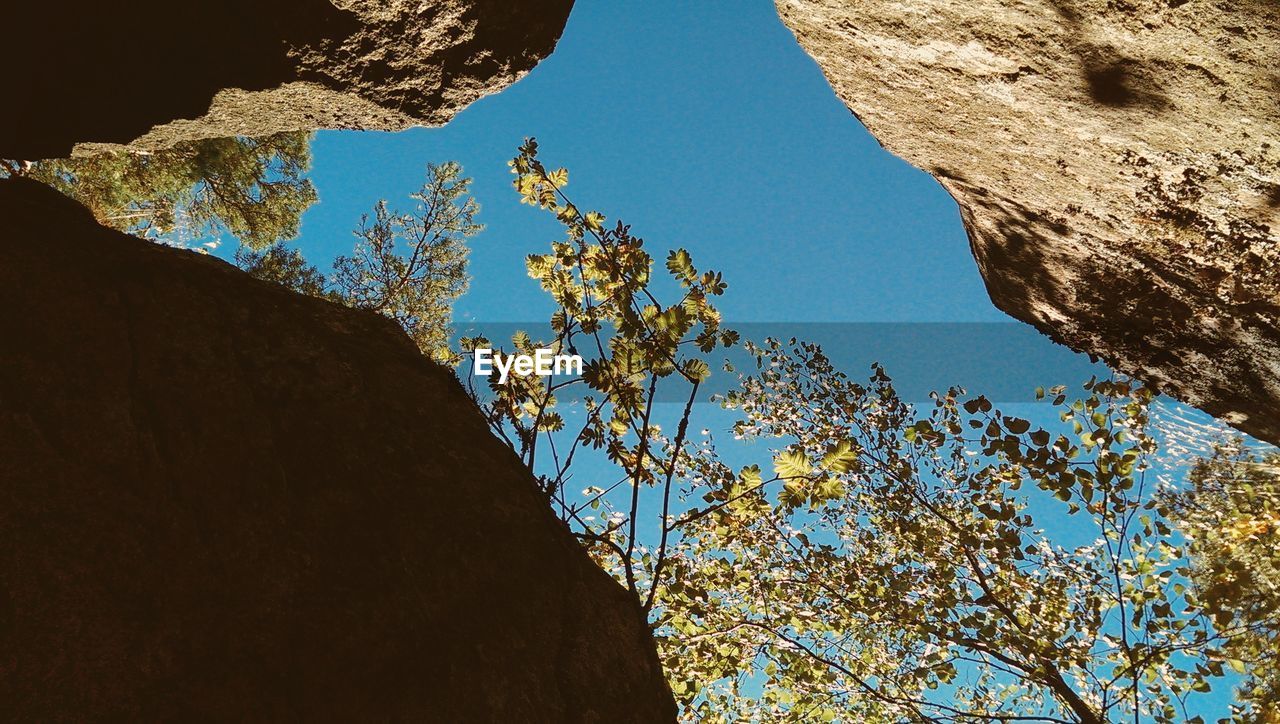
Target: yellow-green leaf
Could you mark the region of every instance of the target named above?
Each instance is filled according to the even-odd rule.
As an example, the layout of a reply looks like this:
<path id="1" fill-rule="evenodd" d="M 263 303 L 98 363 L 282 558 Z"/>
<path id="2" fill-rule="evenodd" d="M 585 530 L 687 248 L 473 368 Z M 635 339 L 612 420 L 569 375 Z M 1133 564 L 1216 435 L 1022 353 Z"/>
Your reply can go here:
<path id="1" fill-rule="evenodd" d="M 812 465 L 802 450 L 786 450 L 774 458 L 774 469 L 777 476 L 784 478 L 796 478 L 806 476 L 812 469 Z"/>

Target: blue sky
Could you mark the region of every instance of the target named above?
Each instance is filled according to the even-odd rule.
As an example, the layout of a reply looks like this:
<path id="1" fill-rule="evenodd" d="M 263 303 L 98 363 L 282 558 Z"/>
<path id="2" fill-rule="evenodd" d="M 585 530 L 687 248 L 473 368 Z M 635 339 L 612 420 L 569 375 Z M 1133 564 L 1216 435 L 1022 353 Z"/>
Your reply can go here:
<path id="1" fill-rule="evenodd" d="M 526 254 L 545 251 L 560 231 L 549 215 L 518 203 L 506 164 L 526 135 L 538 137 L 546 164 L 570 168 L 569 193 L 579 205 L 631 223 L 660 259 L 670 248 L 687 247 L 699 267 L 721 270 L 730 287 L 720 307 L 729 323 L 979 322 L 1007 324 L 1002 331 L 975 327 L 973 345 L 955 345 L 957 330 L 921 358 L 902 340 L 932 336 L 928 329 L 899 330 L 882 344 L 848 349 L 831 328 L 807 330 L 839 360 L 860 373 L 876 358 L 928 388 L 960 384 L 975 390 L 999 383 L 1003 399 L 1028 399 L 1036 384 L 1085 379 L 1091 368 L 1085 358 L 1012 321 L 992 305 L 985 291 L 953 201 L 932 178 L 882 149 L 838 99 L 768 2 L 585 2 L 578 2 L 556 51 L 516 85 L 469 106 L 444 128 L 412 129 L 401 133 L 319 132 L 314 140 L 312 177 L 321 200 L 305 214 L 298 248 L 321 267 L 353 245 L 352 229 L 380 198 L 409 209 L 408 194 L 423 184 L 427 162 L 459 161 L 473 181 L 486 230 L 472 240 L 472 289 L 454 308 L 459 325 L 546 320 L 551 304 L 523 267 Z"/>
<path id="2" fill-rule="evenodd" d="M 817 66 L 801 51 L 768 2 L 578 2 L 557 50 L 515 86 L 471 105 L 446 127 L 397 133 L 321 132 L 315 140 L 313 176 L 322 201 L 306 214 L 299 246 L 316 262 L 350 248 L 352 228 L 380 197 L 400 202 L 423 182 L 425 163 L 457 159 L 472 178 L 487 229 L 473 244 L 473 290 L 455 310 L 461 318 L 520 322 L 544 317 L 548 305 L 523 268 L 523 257 L 556 238 L 556 226 L 536 210 L 517 204 L 506 165 L 525 135 L 538 137 L 546 163 L 570 168 L 570 192 L 580 204 L 628 221 L 656 248 L 687 247 L 699 263 L 722 270 L 731 287 L 722 309 L 734 321 L 999 321 L 1005 319 L 988 301 L 951 198 L 928 176 L 882 150 L 834 95 Z"/>

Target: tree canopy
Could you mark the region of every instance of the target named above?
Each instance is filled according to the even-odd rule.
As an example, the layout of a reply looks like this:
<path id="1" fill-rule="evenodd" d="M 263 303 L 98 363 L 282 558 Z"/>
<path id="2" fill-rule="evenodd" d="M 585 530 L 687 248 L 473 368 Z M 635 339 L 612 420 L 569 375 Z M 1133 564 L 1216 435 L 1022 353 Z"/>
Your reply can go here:
<path id="1" fill-rule="evenodd" d="M 310 133 L 290 132 L 259 138 L 222 138 L 197 140 L 154 152 L 116 151 L 30 163 L 0 161 L 0 173 L 24 176 L 47 183 L 85 205 L 101 223 L 140 236 L 179 243 L 225 233 L 237 239 L 236 263 L 254 276 L 353 307 L 377 311 L 395 320 L 424 352 L 442 361 L 457 361 L 449 347 L 452 304 L 467 289 L 467 240 L 483 228 L 475 219 L 480 207 L 470 193 L 470 181 L 456 162 L 428 164 L 425 184 L 410 196 L 416 203 L 409 212 L 395 210 L 384 200 L 360 220 L 352 254 L 338 257 L 328 275 L 309 263 L 301 252 L 284 243 L 298 235 L 301 214 L 318 198 L 312 183 L 304 176 L 310 165 Z"/>
<path id="2" fill-rule="evenodd" d="M 301 215 L 317 198 L 312 183 L 303 177 L 310 164 L 310 133 L 288 132 L 257 139 L 240 137 L 205 139 L 150 152 L 119 151 L 19 165 L 6 162 L 5 171 L 45 182 L 88 207 L 100 223 L 134 234 L 153 238 L 177 235 L 190 239 L 221 233 L 228 233 L 255 250 L 297 235 Z"/>
<path id="3" fill-rule="evenodd" d="M 300 252 L 280 243 L 259 251 L 242 247 L 236 254 L 237 264 L 256 277 L 280 283 L 296 291 L 384 314 L 397 322 L 424 353 L 441 361 L 456 360 L 450 348 L 452 305 L 467 290 L 467 240 L 484 228 L 475 219 L 480 207 L 469 191 L 471 181 L 456 162 L 427 165 L 427 180 L 421 188 L 409 196 L 417 202 L 410 212 L 395 211 L 383 200 L 376 203 L 372 217 L 365 214 L 355 232 L 357 242 L 350 256 L 338 256 L 328 276 L 307 262 Z"/>
<path id="4" fill-rule="evenodd" d="M 1219 629 L 1239 632 L 1223 646 L 1229 665 L 1240 673 L 1250 673 L 1241 696 L 1244 705 L 1237 709 L 1244 719 L 1272 722 L 1280 720 L 1280 453 L 1252 450 L 1240 437 L 1226 436 L 1214 445 L 1211 454 L 1197 461 L 1190 473 L 1190 488 L 1172 493 L 1169 501 L 1180 529 L 1186 534 L 1193 563 L 1192 574 L 1203 607 Z"/>
<path id="5" fill-rule="evenodd" d="M 710 371 L 712 349 L 739 344 L 712 302 L 727 286 L 717 272 L 700 270 L 683 248 L 666 255 L 665 270 L 679 292 L 663 302 L 644 243 L 628 226 L 577 206 L 564 194 L 569 172 L 544 166 L 530 140 L 511 163 L 520 199 L 555 215 L 567 232 L 547 253 L 528 256 L 527 269 L 556 303 L 549 340 L 518 332 L 510 342 L 514 352 L 576 350 L 588 359 L 581 379 L 514 378 L 477 397 L 492 427 L 537 475 L 553 507 L 605 568 L 633 593 L 652 622 L 669 679 L 687 717 L 711 721 L 1196 721 L 1187 704 L 1232 671 L 1249 677 L 1253 703 L 1242 704 L 1235 717 L 1263 721 L 1276 710 L 1265 701 L 1267 653 L 1278 649 L 1274 628 L 1254 624 L 1269 604 L 1242 605 L 1237 591 L 1213 600 L 1219 569 L 1238 587 L 1246 565 L 1223 560 L 1242 553 L 1196 542 L 1188 509 L 1158 485 L 1159 441 L 1149 426 L 1152 391 L 1125 377 L 1089 381 L 1074 393 L 1062 385 L 1040 393 L 1059 413 L 1060 425 L 1039 428 L 957 388 L 936 394 L 923 410 L 902 400 L 883 368 L 864 381 L 849 380 L 815 345 L 795 340 L 746 343 L 755 364 L 719 402 L 738 416 L 730 449 L 713 434 L 689 435 L 693 406 Z M 575 463 L 591 451 L 601 452 L 616 467 L 616 478 L 581 481 Z M 683 411 L 665 431 L 654 411 L 659 389 L 682 388 Z M 1272 530 L 1270 514 L 1253 509 L 1235 525 L 1248 536 Z M 760 455 L 737 441 L 754 441 L 772 448 L 754 463 L 732 466 L 725 460 Z M 563 409 L 580 404 L 581 422 L 569 430 Z M 1230 518 L 1239 504 L 1223 502 L 1215 507 Z M 487 339 L 469 339 L 463 349 L 492 345 Z M 1064 529 L 1086 543 L 1060 543 Z"/>

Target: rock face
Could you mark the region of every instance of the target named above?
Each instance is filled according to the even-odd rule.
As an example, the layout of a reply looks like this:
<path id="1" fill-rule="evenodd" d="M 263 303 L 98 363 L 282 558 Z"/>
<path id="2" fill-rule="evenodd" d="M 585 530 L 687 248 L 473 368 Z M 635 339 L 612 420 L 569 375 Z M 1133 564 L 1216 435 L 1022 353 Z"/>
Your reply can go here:
<path id="1" fill-rule="evenodd" d="M 995 305 L 1074 349 L 1093 354 L 1258 437 L 1280 444 L 1280 59 L 1280 2 L 1260 0 L 776 0 L 780 16 L 823 70 L 836 93 L 887 149 L 934 175 L 958 202 L 975 256 Z"/>
<path id="2" fill-rule="evenodd" d="M 257 282 L 217 259 L 147 243 L 98 226 L 84 208 L 48 189 L 20 178 L 0 185 L 0 482 L 0 706 L 12 720 L 115 720 L 670 721 L 676 711 L 636 601 L 592 563 L 553 515 L 514 455 L 497 441 L 451 375 L 423 358 L 392 322 Z"/>
<path id="3" fill-rule="evenodd" d="M 0 94 L 9 110 L 0 120 L 0 158 L 32 160 L 70 155 L 75 144 L 128 144 L 142 151 L 192 139 L 332 128 L 399 130 L 413 125 L 442 124 L 468 104 L 517 80 L 554 49 L 572 6 L 572 0 L 510 3 L 500 0 L 320 0 L 191 2 L 178 6 L 157 0 L 123 3 L 75 2 L 12 2 L 0 8 L 0 26 L 8 31 L 0 48 Z"/>

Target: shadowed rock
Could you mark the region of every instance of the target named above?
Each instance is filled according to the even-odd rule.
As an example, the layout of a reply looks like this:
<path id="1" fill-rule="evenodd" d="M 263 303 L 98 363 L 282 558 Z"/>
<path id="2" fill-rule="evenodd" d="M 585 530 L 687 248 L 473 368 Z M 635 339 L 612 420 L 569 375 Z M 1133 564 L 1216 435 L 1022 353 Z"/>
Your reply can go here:
<path id="1" fill-rule="evenodd" d="M 928 0 L 906 3 L 883 0 L 775 0 L 781 17 L 821 68 L 837 94 L 887 149 L 933 174 L 956 200 L 987 288 L 997 306 L 1070 347 L 1091 354 L 1262 439 L 1280 443 L 1280 176 L 1280 105 L 1275 70 L 1280 38 L 1280 4 L 1266 0 Z"/>
<path id="2" fill-rule="evenodd" d="M 546 0 L 513 3 L 500 0 L 321 0 L 189 2 L 178 5 L 158 0 L 111 4 L 78 0 L 71 2 L 12 2 L 0 8 L 0 26 L 7 30 L 0 46 L 0 93 L 7 109 L 0 119 L 0 158 L 33 160 L 69 156 L 75 144 L 128 144 L 146 150 L 192 139 L 332 128 L 387 130 L 444 123 L 463 107 L 516 81 L 553 50 L 571 9 L 572 0 Z"/>
<path id="3" fill-rule="evenodd" d="M 675 708 L 637 602 L 593 563 L 552 513 L 514 454 L 495 439 L 454 378 L 422 356 L 392 321 L 260 283 L 217 259 L 141 241 L 98 226 L 86 210 L 44 186 L 23 179 L 0 181 L 0 632 L 0 705 L 7 720 L 671 721 Z"/>

